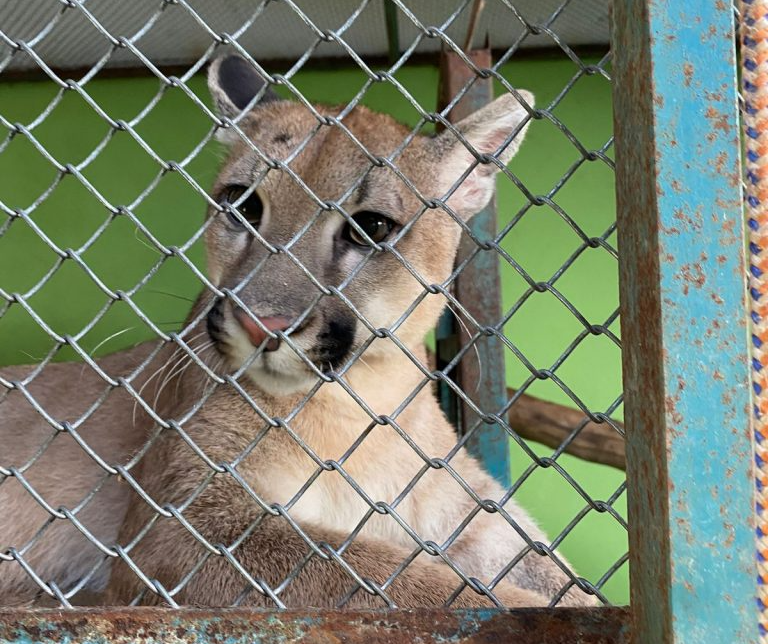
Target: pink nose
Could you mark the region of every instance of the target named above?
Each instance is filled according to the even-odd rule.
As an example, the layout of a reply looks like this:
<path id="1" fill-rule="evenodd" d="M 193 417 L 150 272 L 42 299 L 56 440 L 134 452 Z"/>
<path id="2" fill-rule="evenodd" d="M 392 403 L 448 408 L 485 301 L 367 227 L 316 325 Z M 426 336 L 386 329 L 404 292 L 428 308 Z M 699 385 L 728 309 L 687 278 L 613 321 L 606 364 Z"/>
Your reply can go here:
<path id="1" fill-rule="evenodd" d="M 270 338 L 264 330 L 243 310 L 239 308 L 235 308 L 234 313 L 235 318 L 248 335 L 251 342 L 255 347 L 261 346 L 264 341 L 269 339 L 264 349 L 266 351 L 275 351 L 279 346 L 279 338 Z M 272 317 L 260 317 L 259 319 L 262 325 L 271 332 L 286 330 L 291 324 L 291 320 L 285 317 L 279 316 Z"/>

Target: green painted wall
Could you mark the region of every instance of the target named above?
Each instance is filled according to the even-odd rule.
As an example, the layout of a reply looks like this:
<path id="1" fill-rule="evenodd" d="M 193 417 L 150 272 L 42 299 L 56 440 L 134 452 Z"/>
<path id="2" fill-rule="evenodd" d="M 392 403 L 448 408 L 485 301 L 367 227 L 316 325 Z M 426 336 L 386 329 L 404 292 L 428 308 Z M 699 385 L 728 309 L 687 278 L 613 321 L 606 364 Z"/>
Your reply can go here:
<path id="1" fill-rule="evenodd" d="M 36 226 L 60 248 L 84 249 L 81 257 L 108 288 L 130 290 L 150 271 L 155 271 L 133 300 L 162 329 L 176 329 L 201 285 L 180 258 L 165 259 L 124 215 L 112 218 L 76 177 L 66 176 L 57 185 L 53 165 L 26 138 L 17 135 L 0 150 L 0 202 L 11 208 L 29 208 L 46 190 L 52 192 L 30 215 Z M 84 100 L 69 92 L 33 131 L 35 138 L 61 163 L 80 164 L 100 146 L 104 149 L 81 171 L 87 182 L 111 204 L 133 204 L 157 180 L 157 185 L 132 211 L 163 244 L 183 246 L 203 221 L 204 202 L 186 180 L 177 173 L 160 174 L 160 168 L 126 131 L 109 136 L 109 127 Z M 101 356 L 152 336 L 152 332 L 124 303 L 109 304 L 109 299 L 76 263 L 68 259 L 27 302 L 59 334 L 77 334 L 90 321 L 93 328 L 79 340 L 83 349 Z M 504 248 L 534 281 L 548 281 L 582 242 L 555 207 L 544 205 L 530 209 L 504 238 Z M 508 336 L 537 368 L 550 368 L 584 327 L 553 294 L 544 292 L 527 297 L 506 328 Z M 591 410 L 605 410 L 621 391 L 619 350 L 606 336 L 587 336 L 556 373 Z M 167 91 L 135 129 L 162 159 L 180 161 L 190 154 L 210 125 L 193 102 L 178 89 Z M 618 303 L 617 263 L 603 248 L 589 249 L 579 256 L 557 282 L 557 289 L 592 324 L 604 324 Z M 548 195 L 582 154 L 552 121 L 543 120 L 533 124 L 521 152 L 512 163 L 512 170 L 534 195 Z M 582 164 L 552 199 L 589 237 L 603 234 L 615 218 L 612 170 L 599 160 Z M 23 220 L 11 222 L 0 214 L 0 289 L 25 293 L 57 265 L 57 256 Z M 611 136 L 610 86 L 601 76 L 582 76 L 551 112 L 589 151 L 601 148 Z M 583 576 L 596 582 L 626 550 L 626 531 L 608 514 L 591 511 L 563 541 L 562 549 Z M 554 537 L 588 504 L 554 468 L 538 469 L 522 483 L 516 496 Z M 21 306 L 13 305 L 0 318 L 0 365 L 42 360 L 54 344 Z M 549 105 L 579 70 L 571 61 L 536 60 L 510 63 L 501 70 L 511 84 L 534 91 L 539 106 Z M 157 80 L 143 79 L 95 80 L 86 86 L 93 99 L 115 119 L 135 119 L 159 89 Z M 50 105 L 58 93 L 50 82 L 0 83 L 0 112 L 8 121 L 27 124 Z M 301 72 L 294 83 L 310 100 L 335 103 L 353 98 L 366 79 L 360 71 L 346 70 Z M 607 501 L 623 481 L 623 473 L 565 456 L 557 461 L 592 499 Z M 438 72 L 430 67 L 411 67 L 398 72 L 397 79 L 425 109 L 434 109 Z M 418 113 L 390 84 L 373 85 L 362 102 L 414 124 Z M 204 191 L 211 185 L 223 151 L 210 143 L 186 169 Z M 505 179 L 499 185 L 499 215 L 502 225 L 511 220 L 525 202 L 522 192 Z M 526 291 L 526 281 L 514 267 L 503 265 L 504 307 L 512 307 Z M 573 402 L 552 380 L 536 381 L 528 393 L 571 406 Z M 609 598 L 618 604 L 629 601 L 626 564 L 604 587 Z M 507 361 L 509 386 L 520 387 L 529 372 L 511 352 Z M 513 475 L 522 473 L 531 460 L 518 448 L 513 448 Z M 195 78 L 189 86 L 207 101 L 203 78 Z M 199 243 L 187 253 L 192 262 L 203 264 Z M 54 359 L 69 360 L 77 357 L 72 350 L 61 350 Z M 614 505 L 619 514 L 627 516 L 623 495 Z M 540 456 L 552 455 L 550 449 L 532 445 Z M 110 221 L 95 241 L 94 233 Z M 618 335 L 617 321 L 609 328 Z"/>

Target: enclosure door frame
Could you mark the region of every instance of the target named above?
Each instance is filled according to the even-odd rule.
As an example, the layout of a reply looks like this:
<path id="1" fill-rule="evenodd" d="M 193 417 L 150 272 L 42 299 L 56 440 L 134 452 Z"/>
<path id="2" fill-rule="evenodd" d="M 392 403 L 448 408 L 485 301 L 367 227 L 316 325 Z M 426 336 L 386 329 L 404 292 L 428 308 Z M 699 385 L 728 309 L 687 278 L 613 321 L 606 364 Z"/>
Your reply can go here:
<path id="1" fill-rule="evenodd" d="M 353 611 L 271 611 L 134 608 L 115 609 L 35 610 L 0 609 L 0 639 L 12 643 L 68 641 L 110 642 L 133 637 L 149 643 L 194 637 L 195 642 L 311 641 L 380 642 L 481 642 L 617 644 L 737 643 L 756 643 L 754 535 L 747 329 L 743 252 L 744 244 L 734 19 L 729 2 L 618 0 L 613 3 L 614 100 L 621 305 L 626 406 L 631 608 L 489 610 Z"/>

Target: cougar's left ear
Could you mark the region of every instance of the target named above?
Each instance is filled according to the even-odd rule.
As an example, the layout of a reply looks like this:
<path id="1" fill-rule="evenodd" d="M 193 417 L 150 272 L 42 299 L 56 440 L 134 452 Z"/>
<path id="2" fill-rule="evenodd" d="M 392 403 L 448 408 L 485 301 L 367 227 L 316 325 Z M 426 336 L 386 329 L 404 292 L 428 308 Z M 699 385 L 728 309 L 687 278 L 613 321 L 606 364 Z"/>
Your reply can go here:
<path id="1" fill-rule="evenodd" d="M 231 118 L 238 116 L 254 99 L 262 91 L 266 83 L 249 62 L 239 55 L 229 55 L 217 59 L 212 62 L 208 71 L 208 86 L 219 114 Z M 281 99 L 274 92 L 267 87 L 257 105 Z M 224 130 L 219 133 L 227 138 Z"/>
<path id="2" fill-rule="evenodd" d="M 526 132 L 530 120 L 529 113 L 513 95 L 505 94 L 454 125 L 469 144 L 479 154 L 495 155 L 502 164 L 507 164 L 517 152 Z M 450 196 L 446 203 L 464 219 L 469 219 L 487 205 L 493 195 L 496 175 L 500 169 L 494 162 L 478 164 Z M 439 188 L 444 196 L 475 161 L 475 157 L 451 130 L 446 129 L 434 141 L 439 156 L 437 172 Z M 528 91 L 518 91 L 521 97 L 532 109 L 535 97 Z M 500 151 L 507 138 L 517 131 L 515 137 Z"/>

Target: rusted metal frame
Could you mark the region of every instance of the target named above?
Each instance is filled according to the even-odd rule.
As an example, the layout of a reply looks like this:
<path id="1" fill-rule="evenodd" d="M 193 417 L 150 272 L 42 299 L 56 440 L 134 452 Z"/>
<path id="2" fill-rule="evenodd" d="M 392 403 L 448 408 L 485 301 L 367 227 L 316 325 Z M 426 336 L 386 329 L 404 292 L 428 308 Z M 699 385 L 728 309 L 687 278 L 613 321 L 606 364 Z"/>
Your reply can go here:
<path id="1" fill-rule="evenodd" d="M 386 31 L 388 50 L 388 60 L 389 64 L 395 63 L 400 56 L 399 28 L 397 7 L 392 0 L 383 0 L 384 8 Z"/>
<path id="2" fill-rule="evenodd" d="M 504 345 L 494 336 L 484 336 L 476 341 L 474 350 L 467 353 L 458 365 L 456 382 L 469 397 L 486 413 L 496 413 L 506 404 L 506 383 Z M 455 296 L 475 319 L 485 325 L 494 325 L 502 318 L 501 301 L 501 286 L 498 254 L 491 249 L 479 252 L 455 282 Z M 493 476 L 507 487 L 511 481 L 509 436 L 502 426 L 495 424 L 479 427 L 466 442 L 471 453 L 478 457 Z M 476 73 L 453 52 L 443 50 L 440 60 L 439 110 L 445 108 Z M 437 346 L 438 366 L 447 364 L 461 347 L 467 343 L 477 329 L 470 329 L 471 335 L 467 333 L 448 310 L 439 324 L 437 332 Z M 493 87 L 491 78 L 477 80 L 448 115 L 450 122 L 456 122 L 493 100 Z M 457 425 L 461 433 L 466 433 L 478 420 L 468 407 L 457 402 L 448 388 L 444 384 L 440 396 L 443 408 Z M 495 198 L 488 206 L 469 221 L 469 226 L 478 239 L 493 240 L 497 233 Z M 491 49 L 486 48 L 469 51 L 465 54 L 480 70 L 492 67 Z M 456 263 L 462 262 L 475 248 L 475 242 L 467 236 L 462 236 Z"/>
<path id="3" fill-rule="evenodd" d="M 444 643 L 471 644 L 513 642 L 520 644 L 629 644 L 629 612 L 622 608 L 586 609 L 523 609 L 512 611 L 485 609 L 449 611 L 434 609 L 391 611 L 315 611 L 309 610 L 280 612 L 239 609 L 200 610 L 188 609 L 133 608 L 104 610 L 82 609 L 64 611 L 49 609 L 20 612 L 0 609 L 0 641 L 10 644 L 57 644 L 62 641 L 110 644 L 116 641 L 155 644 L 171 642 L 218 642 L 224 644 L 276 644 L 342 641 L 348 644 Z"/>
<path id="4" fill-rule="evenodd" d="M 613 4 L 614 101 L 624 385 L 627 450 L 631 593 L 635 642 L 646 644 L 705 642 L 729 644 L 756 642 L 757 626 L 753 597 L 756 589 L 753 548 L 748 362 L 743 251 L 744 244 L 740 186 L 740 161 L 733 14 L 730 2 L 622 0 Z"/>

